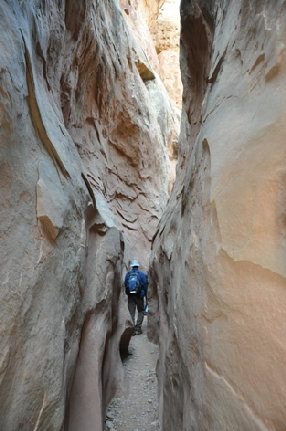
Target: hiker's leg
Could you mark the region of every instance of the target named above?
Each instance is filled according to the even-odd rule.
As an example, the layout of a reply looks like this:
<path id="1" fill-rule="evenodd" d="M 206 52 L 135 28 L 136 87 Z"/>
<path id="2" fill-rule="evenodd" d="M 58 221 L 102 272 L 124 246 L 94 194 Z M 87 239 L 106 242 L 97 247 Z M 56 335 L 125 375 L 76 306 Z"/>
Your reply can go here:
<path id="1" fill-rule="evenodd" d="M 137 324 L 136 322 L 135 330 L 140 332 L 141 334 L 142 330 L 141 327 L 143 322 L 144 316 L 144 298 L 136 298 L 136 302 L 138 313 Z"/>
<path id="2" fill-rule="evenodd" d="M 135 325 L 135 319 L 136 305 L 135 298 L 128 296 L 128 308 L 134 327 Z"/>

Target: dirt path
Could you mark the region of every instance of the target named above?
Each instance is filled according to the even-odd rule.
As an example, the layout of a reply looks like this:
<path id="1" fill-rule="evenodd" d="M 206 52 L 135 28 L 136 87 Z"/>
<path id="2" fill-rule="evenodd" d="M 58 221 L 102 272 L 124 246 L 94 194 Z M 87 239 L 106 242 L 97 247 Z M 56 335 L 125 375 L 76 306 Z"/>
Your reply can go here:
<path id="1" fill-rule="evenodd" d="M 106 431 L 160 431 L 158 416 L 157 381 L 155 370 L 158 354 L 158 346 L 149 342 L 146 334 L 147 330 L 147 319 L 145 318 L 143 324 L 143 334 L 132 337 L 130 342 L 129 349 L 130 356 L 124 362 L 124 366 L 126 374 L 126 398 L 114 398 L 109 405 L 107 410 Z"/>

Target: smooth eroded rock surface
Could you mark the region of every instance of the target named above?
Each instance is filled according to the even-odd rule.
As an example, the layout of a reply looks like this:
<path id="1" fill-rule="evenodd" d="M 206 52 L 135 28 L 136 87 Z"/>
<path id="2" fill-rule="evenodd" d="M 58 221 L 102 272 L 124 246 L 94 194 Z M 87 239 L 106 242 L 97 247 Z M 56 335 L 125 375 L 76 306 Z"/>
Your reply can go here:
<path id="1" fill-rule="evenodd" d="M 161 417 L 163 429 L 174 430 L 222 431 L 237 430 L 281 430 L 285 428 L 286 419 L 284 401 L 286 396 L 285 337 L 286 314 L 285 249 L 285 226 L 286 130 L 284 118 L 286 109 L 285 50 L 285 4 L 281 0 L 274 6 L 266 1 L 210 1 L 182 0 L 181 66 L 184 85 L 182 123 L 177 177 L 167 209 L 163 216 L 153 246 L 151 278 L 152 282 L 149 335 L 160 342 L 159 368 Z"/>

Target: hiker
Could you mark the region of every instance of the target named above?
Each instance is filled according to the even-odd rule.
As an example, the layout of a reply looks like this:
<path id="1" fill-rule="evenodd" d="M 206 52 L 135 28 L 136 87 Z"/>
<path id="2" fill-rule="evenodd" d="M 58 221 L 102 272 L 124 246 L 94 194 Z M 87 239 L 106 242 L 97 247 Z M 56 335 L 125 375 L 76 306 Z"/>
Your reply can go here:
<path id="1" fill-rule="evenodd" d="M 144 297 L 146 297 L 146 302 L 147 300 L 148 278 L 147 274 L 139 271 L 139 262 L 136 260 L 132 260 L 130 266 L 130 271 L 126 273 L 125 280 L 125 290 L 128 297 L 128 309 L 134 326 L 133 335 L 137 335 L 142 334 L 142 325 L 144 317 Z M 135 317 L 136 307 L 138 312 L 137 322 L 135 325 Z"/>

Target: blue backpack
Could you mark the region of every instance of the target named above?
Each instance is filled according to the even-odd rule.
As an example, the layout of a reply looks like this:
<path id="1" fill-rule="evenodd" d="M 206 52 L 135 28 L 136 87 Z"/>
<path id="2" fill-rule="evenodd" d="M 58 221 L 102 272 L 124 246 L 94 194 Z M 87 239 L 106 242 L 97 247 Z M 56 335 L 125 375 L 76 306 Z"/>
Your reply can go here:
<path id="1" fill-rule="evenodd" d="M 131 271 L 129 274 L 127 281 L 126 292 L 128 295 L 131 294 L 139 294 L 141 290 L 142 287 L 140 277 L 138 271 Z"/>

